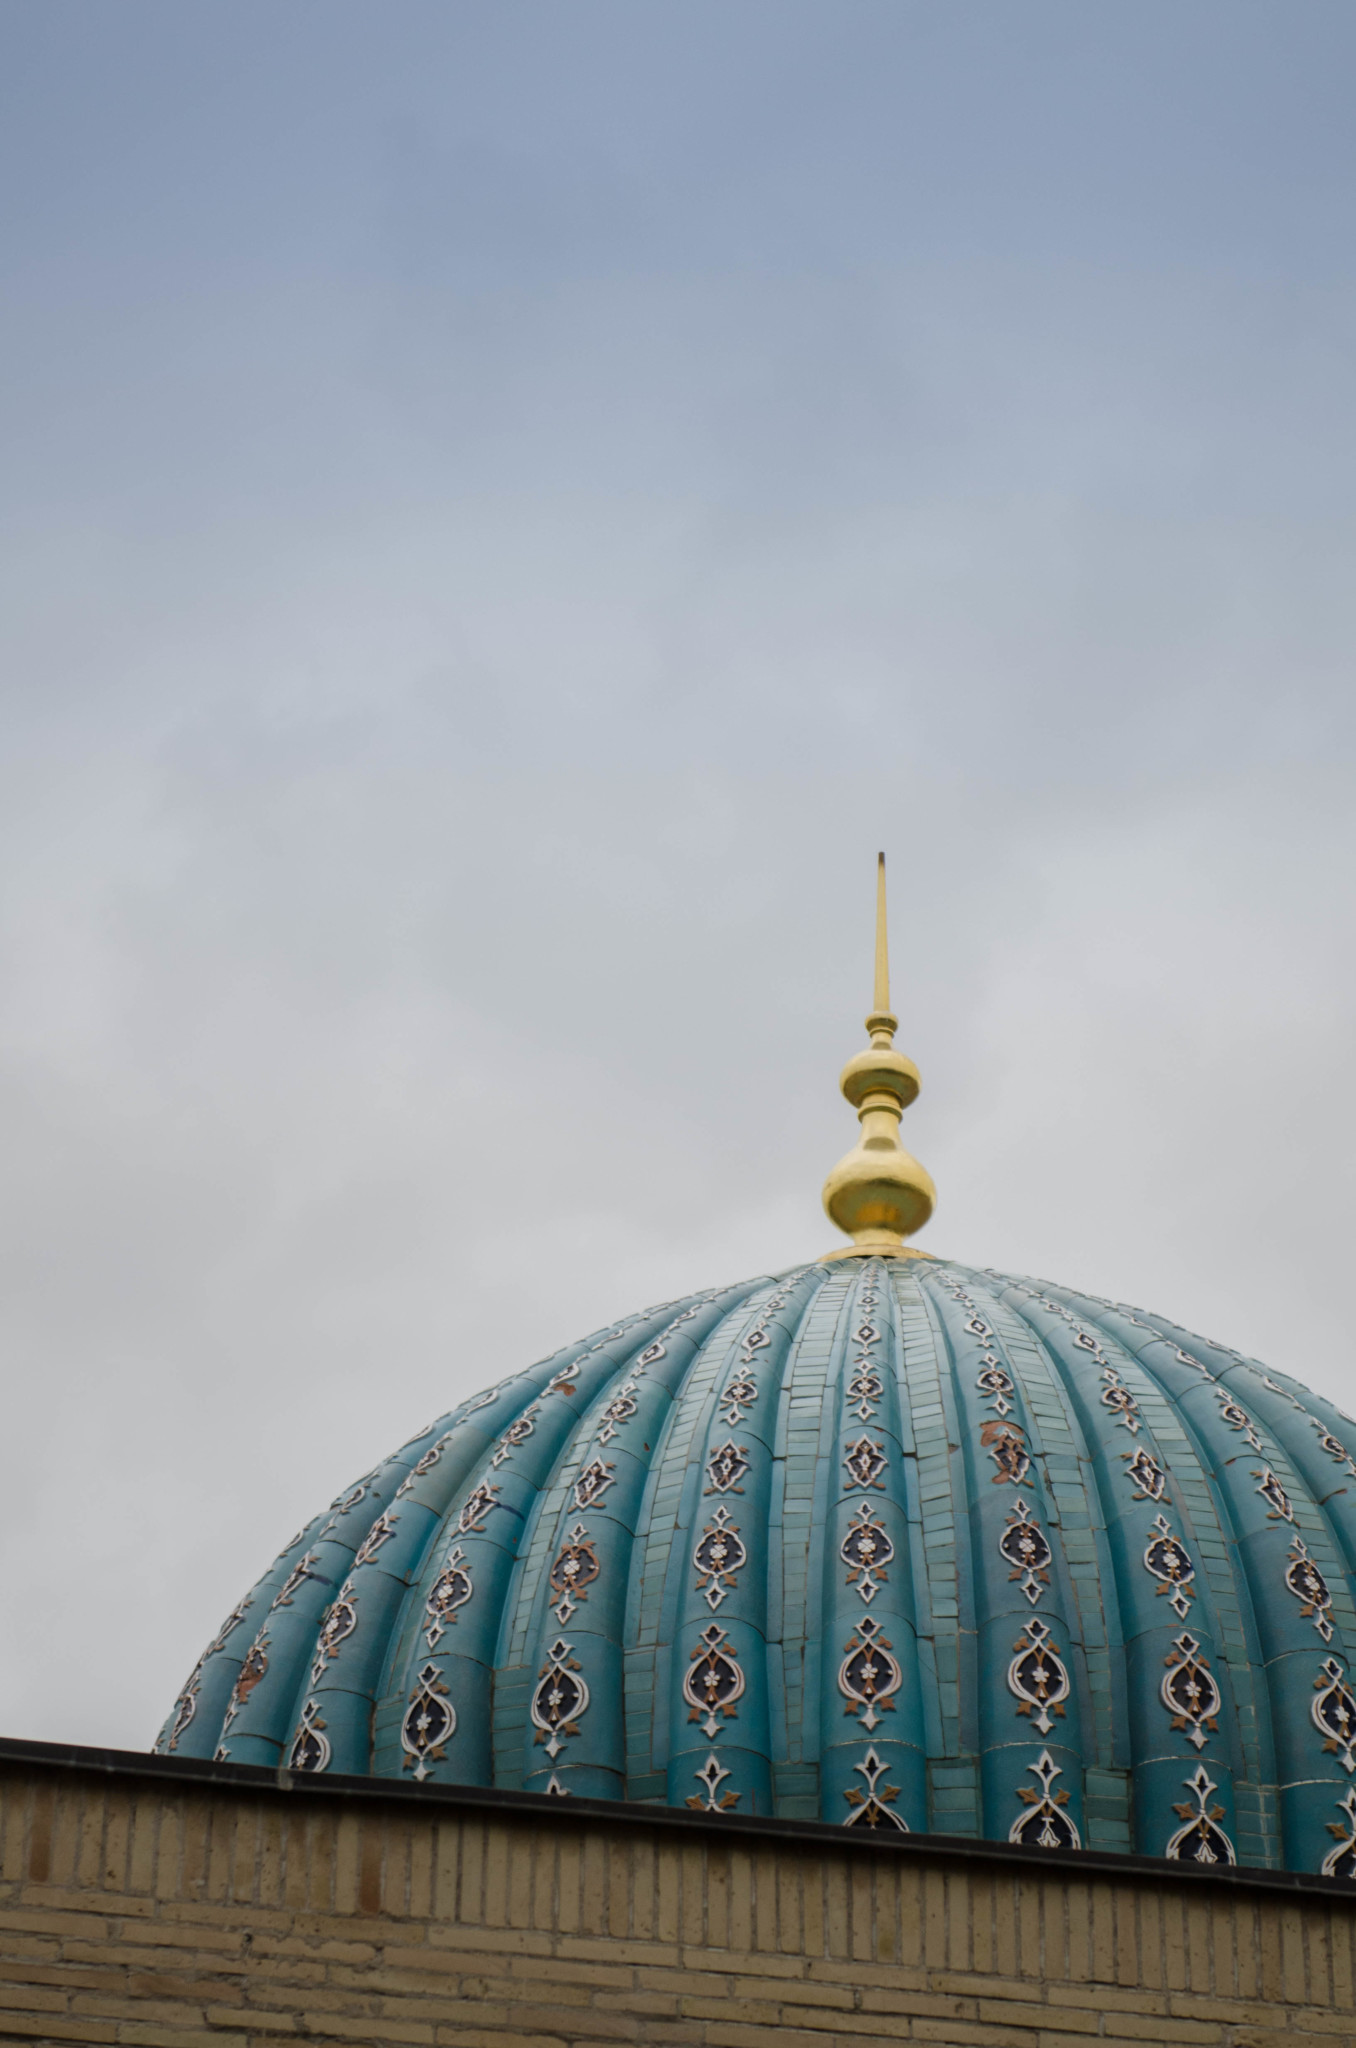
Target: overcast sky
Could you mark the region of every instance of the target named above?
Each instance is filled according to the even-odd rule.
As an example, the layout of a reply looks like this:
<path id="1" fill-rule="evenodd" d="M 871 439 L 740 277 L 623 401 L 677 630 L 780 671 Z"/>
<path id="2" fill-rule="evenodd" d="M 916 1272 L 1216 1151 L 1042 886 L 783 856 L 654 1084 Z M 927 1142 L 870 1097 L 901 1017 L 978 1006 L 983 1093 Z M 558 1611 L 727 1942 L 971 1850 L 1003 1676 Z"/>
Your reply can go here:
<path id="1" fill-rule="evenodd" d="M 0 1525 L 0 1733 L 146 1747 L 203 1642 L 296 1526 L 359 1472 L 463 1394 L 649 1301 L 813 1257 L 833 1242 L 818 1190 L 857 1129 L 835 1083 L 869 1004 L 874 852 L 890 855 L 896 1006 L 925 1090 L 904 1131 L 940 1187 L 928 1249 L 1148 1306 L 1299 1375 L 1356 1412 L 1351 1294 L 1356 453 L 1356 11 L 1342 3 L 684 0 L 679 4 L 4 0 L 0 7 L 0 718 L 0 1319 L 6 1392 Z"/>

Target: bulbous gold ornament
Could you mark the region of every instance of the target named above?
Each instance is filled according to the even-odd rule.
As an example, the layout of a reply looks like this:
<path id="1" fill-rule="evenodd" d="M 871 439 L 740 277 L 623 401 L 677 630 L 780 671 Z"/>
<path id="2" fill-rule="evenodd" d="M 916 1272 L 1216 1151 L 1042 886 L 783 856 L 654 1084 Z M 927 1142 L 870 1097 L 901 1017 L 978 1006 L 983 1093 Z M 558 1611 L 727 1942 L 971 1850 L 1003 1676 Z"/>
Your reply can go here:
<path id="1" fill-rule="evenodd" d="M 874 1009 L 866 1021 L 871 1045 L 848 1061 L 840 1078 L 841 1092 L 857 1110 L 861 1126 L 860 1142 L 839 1161 L 824 1183 L 823 1204 L 830 1219 L 854 1241 L 824 1256 L 829 1260 L 860 1256 L 928 1257 L 903 1242 L 923 1227 L 935 1207 L 936 1191 L 928 1172 L 900 1144 L 898 1133 L 902 1113 L 919 1093 L 920 1081 L 916 1065 L 892 1046 L 899 1020 L 890 1012 L 884 853 L 878 856 L 877 912 Z"/>

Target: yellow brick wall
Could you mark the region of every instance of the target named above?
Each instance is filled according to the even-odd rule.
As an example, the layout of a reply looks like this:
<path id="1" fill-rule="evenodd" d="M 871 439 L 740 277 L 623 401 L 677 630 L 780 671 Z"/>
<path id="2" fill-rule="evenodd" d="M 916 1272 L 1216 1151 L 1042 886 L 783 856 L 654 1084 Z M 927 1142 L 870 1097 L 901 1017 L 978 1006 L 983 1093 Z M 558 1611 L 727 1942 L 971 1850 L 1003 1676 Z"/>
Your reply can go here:
<path id="1" fill-rule="evenodd" d="M 579 1824 L 564 1807 L 537 1815 L 214 1785 L 79 1769 L 0 1765 L 0 2040 L 240 2047 L 300 2035 L 312 2043 L 449 2044 L 449 2048 L 558 2048 L 636 2042 L 675 2048 L 858 2048 L 874 2039 L 1017 2048 L 1073 2048 L 1079 2035 L 1110 2044 L 1174 2043 L 1237 2048 L 1356 2043 L 1353 1977 L 1356 1900 L 1102 1874 L 835 1846 L 669 1833 L 637 1817 Z"/>

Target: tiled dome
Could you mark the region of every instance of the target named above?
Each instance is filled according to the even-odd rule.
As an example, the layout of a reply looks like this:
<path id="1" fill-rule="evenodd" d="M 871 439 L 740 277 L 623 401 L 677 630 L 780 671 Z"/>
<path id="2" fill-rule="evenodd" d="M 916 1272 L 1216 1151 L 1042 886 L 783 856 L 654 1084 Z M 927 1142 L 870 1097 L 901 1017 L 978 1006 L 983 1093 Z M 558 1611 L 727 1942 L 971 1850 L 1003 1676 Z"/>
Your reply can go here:
<path id="1" fill-rule="evenodd" d="M 291 1542 L 203 1654 L 160 1737 L 159 1750 L 272 1766 L 483 1785 L 1165 1856 L 1356 1874 L 1356 1608 L 1356 1427 L 1318 1395 L 1162 1320 L 1067 1291 L 912 1255 L 820 1263 L 651 1309 L 464 1402 L 363 1478 Z"/>

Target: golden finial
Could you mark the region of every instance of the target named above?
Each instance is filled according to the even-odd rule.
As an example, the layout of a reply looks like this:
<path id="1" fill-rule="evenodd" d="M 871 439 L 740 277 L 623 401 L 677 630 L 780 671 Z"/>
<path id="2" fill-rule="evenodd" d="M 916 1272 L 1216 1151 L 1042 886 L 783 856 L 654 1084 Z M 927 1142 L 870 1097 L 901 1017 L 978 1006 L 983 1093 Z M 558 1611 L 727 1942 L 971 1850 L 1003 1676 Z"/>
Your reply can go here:
<path id="1" fill-rule="evenodd" d="M 890 1011 L 884 852 L 878 855 L 874 1007 L 865 1024 L 872 1044 L 848 1062 L 839 1080 L 843 1094 L 857 1110 L 863 1131 L 858 1143 L 831 1172 L 823 1188 L 823 1204 L 831 1220 L 854 1240 L 852 1244 L 825 1255 L 830 1260 L 859 1256 L 925 1257 L 903 1243 L 927 1222 L 935 1206 L 935 1188 L 928 1172 L 901 1147 L 897 1133 L 903 1110 L 917 1097 L 920 1083 L 916 1065 L 892 1047 L 899 1020 Z"/>

